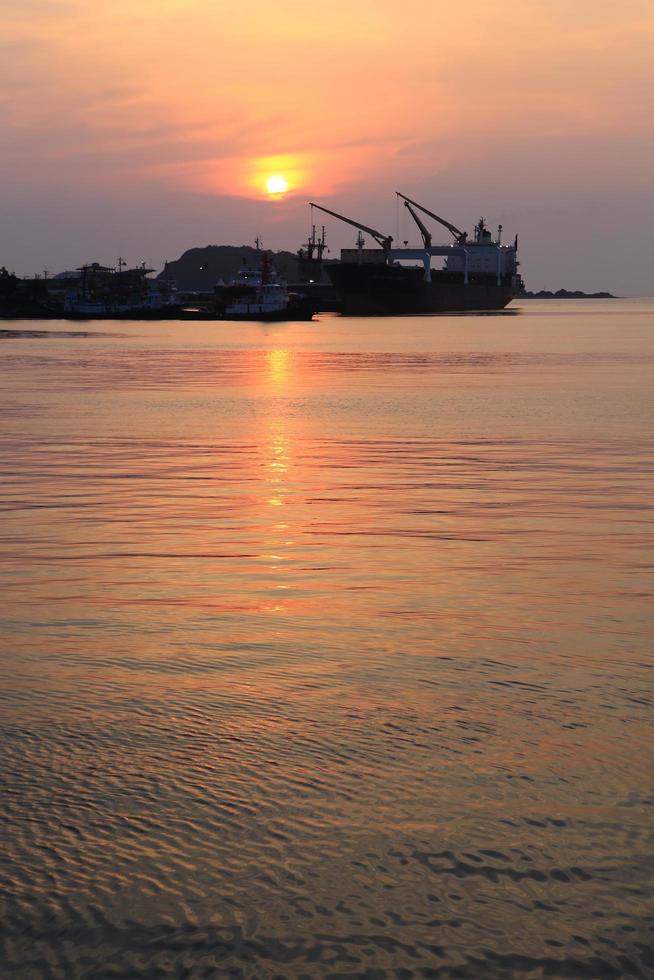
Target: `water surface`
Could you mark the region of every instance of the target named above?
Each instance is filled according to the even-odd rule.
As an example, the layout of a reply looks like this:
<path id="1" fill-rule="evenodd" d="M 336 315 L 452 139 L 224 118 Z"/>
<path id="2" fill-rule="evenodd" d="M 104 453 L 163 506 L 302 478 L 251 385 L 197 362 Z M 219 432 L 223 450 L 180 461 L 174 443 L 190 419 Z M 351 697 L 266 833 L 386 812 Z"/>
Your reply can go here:
<path id="1" fill-rule="evenodd" d="M 652 878 L 652 524 L 654 304 L 647 301 L 527 301 L 506 315 L 357 320 L 333 317 L 298 324 L 4 322 L 0 338 L 0 566 L 4 831 L 2 940 L 6 975 L 17 978 L 284 977 L 590 978 L 654 976 Z"/>

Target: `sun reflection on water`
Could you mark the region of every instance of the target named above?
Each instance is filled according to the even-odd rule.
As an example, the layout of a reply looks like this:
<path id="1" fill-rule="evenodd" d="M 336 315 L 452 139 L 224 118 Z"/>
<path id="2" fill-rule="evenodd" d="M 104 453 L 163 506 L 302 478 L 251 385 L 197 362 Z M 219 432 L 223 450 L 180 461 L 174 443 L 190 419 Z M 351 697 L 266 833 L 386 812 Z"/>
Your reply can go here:
<path id="1" fill-rule="evenodd" d="M 271 398 L 267 408 L 266 424 L 261 439 L 265 488 L 263 498 L 265 506 L 271 508 L 287 507 L 293 502 L 290 483 L 293 466 L 293 449 L 284 397 L 288 394 L 292 376 L 292 357 L 288 350 L 276 347 L 266 352 L 264 368 L 264 391 Z M 295 542 L 288 537 L 291 522 L 274 520 L 267 524 L 269 532 L 266 536 L 267 552 L 261 556 L 273 577 L 289 571 L 293 558 L 291 550 Z M 267 607 L 267 611 L 275 613 L 286 612 L 287 608 L 278 595 Z M 281 587 L 277 582 L 271 581 L 268 587 L 276 591 Z"/>
<path id="2" fill-rule="evenodd" d="M 282 393 L 286 387 L 290 379 L 291 369 L 291 356 L 288 350 L 279 348 L 275 348 L 266 352 L 265 359 L 265 367 L 264 374 L 266 387 L 275 393 Z"/>

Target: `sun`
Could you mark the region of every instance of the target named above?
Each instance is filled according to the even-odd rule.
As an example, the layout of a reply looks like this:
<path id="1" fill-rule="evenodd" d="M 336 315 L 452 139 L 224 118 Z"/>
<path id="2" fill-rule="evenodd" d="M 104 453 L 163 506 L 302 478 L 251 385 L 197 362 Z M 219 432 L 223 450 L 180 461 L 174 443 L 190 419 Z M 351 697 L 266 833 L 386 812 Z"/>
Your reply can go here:
<path id="1" fill-rule="evenodd" d="M 266 189 L 269 195 L 275 196 L 276 195 L 281 195 L 288 191 L 289 187 L 288 181 L 282 175 L 272 175 L 266 179 Z"/>

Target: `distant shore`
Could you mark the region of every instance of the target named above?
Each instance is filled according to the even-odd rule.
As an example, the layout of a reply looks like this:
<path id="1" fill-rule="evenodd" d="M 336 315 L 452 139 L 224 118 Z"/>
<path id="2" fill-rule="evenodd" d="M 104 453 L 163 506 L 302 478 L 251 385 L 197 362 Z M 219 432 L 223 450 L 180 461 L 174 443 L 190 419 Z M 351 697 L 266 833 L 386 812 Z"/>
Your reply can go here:
<path id="1" fill-rule="evenodd" d="M 536 292 L 532 291 L 524 291 L 516 298 L 521 299 L 614 299 L 618 298 L 612 293 L 605 291 L 590 293 L 574 290 L 561 289 L 556 291 L 541 290 Z"/>

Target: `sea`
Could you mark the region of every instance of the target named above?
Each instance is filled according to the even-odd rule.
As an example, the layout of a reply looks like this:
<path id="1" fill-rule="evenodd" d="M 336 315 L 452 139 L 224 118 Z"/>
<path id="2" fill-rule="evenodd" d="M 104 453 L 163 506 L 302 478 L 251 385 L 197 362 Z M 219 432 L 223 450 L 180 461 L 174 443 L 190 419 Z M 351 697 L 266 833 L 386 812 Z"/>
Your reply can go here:
<path id="1" fill-rule="evenodd" d="M 518 301 L 501 314 L 351 319 L 327 314 L 305 323 L 6 321 L 0 323 L 0 602 L 2 853 L 0 857 L 2 976 L 18 980 L 194 978 L 470 978 L 654 978 L 654 751 L 652 697 L 654 594 L 654 300 Z"/>

